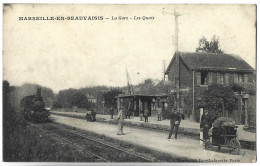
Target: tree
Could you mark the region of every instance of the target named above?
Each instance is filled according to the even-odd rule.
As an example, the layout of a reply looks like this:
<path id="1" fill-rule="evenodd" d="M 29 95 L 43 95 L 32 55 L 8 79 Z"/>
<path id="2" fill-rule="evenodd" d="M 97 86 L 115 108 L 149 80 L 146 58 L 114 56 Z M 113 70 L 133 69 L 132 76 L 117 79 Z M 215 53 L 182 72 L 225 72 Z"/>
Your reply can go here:
<path id="1" fill-rule="evenodd" d="M 3 134 L 3 157 L 4 161 L 16 161 L 14 160 L 18 158 L 17 157 L 21 156 L 21 151 L 20 154 L 17 150 L 17 148 L 21 145 L 21 141 L 16 141 L 19 140 L 22 134 L 21 131 L 26 127 L 26 123 L 23 118 L 21 118 L 20 114 L 18 114 L 12 106 L 11 101 L 10 94 L 14 92 L 16 90 L 15 89 L 12 85 L 11 87 L 8 81 L 4 80 L 3 83 Z"/>
<path id="2" fill-rule="evenodd" d="M 225 53 L 220 49 L 219 40 L 219 38 L 215 35 L 211 38 L 213 39 L 209 42 L 203 35 L 202 37 L 199 41 L 199 46 L 200 47 L 196 48 L 196 52 L 201 52 L 212 53 L 221 54 Z"/>
<path id="3" fill-rule="evenodd" d="M 110 107 L 111 106 L 115 108 L 117 107 L 117 102 L 115 97 L 120 94 L 122 94 L 122 91 L 121 91 L 117 89 L 113 89 L 115 90 L 111 90 L 105 93 L 104 92 L 103 98 L 104 96 L 105 105 L 106 107 Z"/>
<path id="4" fill-rule="evenodd" d="M 153 82 L 151 78 L 147 78 L 149 79 L 144 80 L 144 84 L 152 84 L 152 82 Z"/>
<path id="5" fill-rule="evenodd" d="M 228 116 L 231 111 L 234 110 L 235 106 L 235 97 L 234 92 L 230 86 L 224 87 L 223 85 L 219 84 L 213 84 L 208 87 L 208 89 L 202 95 L 202 106 L 207 109 L 213 114 L 221 115 L 222 113 L 222 116 Z"/>
<path id="6" fill-rule="evenodd" d="M 75 93 L 72 97 L 71 102 L 71 106 L 76 106 L 80 108 L 88 108 L 90 107 L 90 103 L 85 95 L 80 92 Z"/>

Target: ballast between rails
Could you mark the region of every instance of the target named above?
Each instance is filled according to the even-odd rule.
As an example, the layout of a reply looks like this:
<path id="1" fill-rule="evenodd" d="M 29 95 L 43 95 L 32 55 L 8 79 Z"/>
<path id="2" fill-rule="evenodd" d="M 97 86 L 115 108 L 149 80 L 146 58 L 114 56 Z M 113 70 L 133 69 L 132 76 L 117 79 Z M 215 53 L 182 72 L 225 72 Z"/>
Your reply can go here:
<path id="1" fill-rule="evenodd" d="M 80 133 L 73 130 L 66 129 L 58 126 L 58 125 L 51 124 L 47 124 L 47 125 L 55 127 L 68 132 L 79 136 L 92 141 L 98 143 L 109 147 L 115 149 L 119 151 L 121 151 L 125 153 L 129 154 L 142 159 L 146 161 L 153 162 L 152 160 L 142 156 L 136 154 L 125 150 L 111 145 L 105 143 L 98 140 L 96 140 L 87 136 L 84 134 L 80 134 Z"/>
<path id="2" fill-rule="evenodd" d="M 66 139 L 61 137 L 56 134 L 49 132 L 48 130 L 44 129 L 42 129 L 49 133 L 51 133 L 51 135 L 52 135 L 57 138 L 70 144 L 76 147 L 77 147 L 77 148 L 82 150 L 82 152 L 89 154 L 98 158 L 106 162 L 110 162 L 111 161 L 107 160 L 100 156 L 93 153 L 78 145 Z"/>

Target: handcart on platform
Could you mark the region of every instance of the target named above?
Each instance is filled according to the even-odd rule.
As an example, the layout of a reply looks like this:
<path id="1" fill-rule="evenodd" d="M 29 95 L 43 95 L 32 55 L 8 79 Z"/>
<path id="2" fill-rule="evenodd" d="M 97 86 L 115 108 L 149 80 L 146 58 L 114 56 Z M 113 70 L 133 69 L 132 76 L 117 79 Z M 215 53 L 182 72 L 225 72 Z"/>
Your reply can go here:
<path id="1" fill-rule="evenodd" d="M 239 141 L 237 137 L 237 128 L 238 128 L 235 124 L 234 120 L 230 118 L 227 118 L 221 117 L 217 119 L 216 120 L 213 124 L 212 133 L 212 134 L 208 136 L 213 138 L 205 140 L 201 140 L 204 142 L 205 149 L 213 149 L 211 148 L 215 146 L 218 147 L 219 152 L 222 147 L 226 147 L 228 148 L 230 153 L 232 154 L 236 154 L 236 155 L 240 154 L 240 150 L 241 146 Z"/>

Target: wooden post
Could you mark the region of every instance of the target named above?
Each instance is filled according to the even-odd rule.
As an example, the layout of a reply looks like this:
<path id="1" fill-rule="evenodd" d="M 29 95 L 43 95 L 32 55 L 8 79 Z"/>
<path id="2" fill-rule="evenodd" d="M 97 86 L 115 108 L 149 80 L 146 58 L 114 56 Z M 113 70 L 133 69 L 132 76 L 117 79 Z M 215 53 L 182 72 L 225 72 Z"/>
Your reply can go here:
<path id="1" fill-rule="evenodd" d="M 141 99 L 139 97 L 139 113 L 140 121 L 143 121 L 143 116 L 141 111 L 142 105 Z"/>
<path id="2" fill-rule="evenodd" d="M 120 107 L 120 98 L 118 96 L 117 101 L 117 107 L 119 113 Z"/>
<path id="3" fill-rule="evenodd" d="M 222 116 L 225 117 L 224 102 L 222 98 Z"/>
<path id="4" fill-rule="evenodd" d="M 249 126 L 248 119 L 248 110 L 247 109 L 248 101 L 249 100 L 245 99 L 245 107 L 244 105 L 245 109 L 245 126 L 248 127 Z"/>
<path id="5" fill-rule="evenodd" d="M 191 116 L 191 118 L 194 122 L 195 120 L 195 71 L 193 71 L 193 83 L 192 98 L 193 102 Z"/>
<path id="6" fill-rule="evenodd" d="M 203 131 L 200 131 L 200 145 L 204 144 L 203 143 L 203 140 L 202 142 L 203 138 Z M 204 109 L 203 111 L 203 108 L 200 108 L 200 123 L 201 121 L 201 117 L 203 113 Z"/>
<path id="7" fill-rule="evenodd" d="M 243 103 L 242 92 L 240 92 L 240 97 L 239 95 L 240 99 L 240 123 L 242 123 L 242 115 L 243 107 Z"/>

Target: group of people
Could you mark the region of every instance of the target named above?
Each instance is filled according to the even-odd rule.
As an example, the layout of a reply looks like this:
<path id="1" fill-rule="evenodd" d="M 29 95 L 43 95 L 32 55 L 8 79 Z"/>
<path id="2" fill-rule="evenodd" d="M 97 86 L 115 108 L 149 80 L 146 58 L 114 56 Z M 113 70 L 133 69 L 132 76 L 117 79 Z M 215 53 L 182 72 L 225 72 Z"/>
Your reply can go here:
<path id="1" fill-rule="evenodd" d="M 86 115 L 86 117 L 87 121 L 91 121 L 92 122 L 96 121 L 96 113 L 92 108 L 90 112 L 89 110 Z"/>
<path id="2" fill-rule="evenodd" d="M 169 116 L 170 116 L 170 129 L 168 137 L 169 140 L 172 136 L 172 135 L 174 131 L 174 138 L 177 139 L 178 131 L 181 120 L 185 118 L 184 117 L 177 108 L 173 108 L 172 109 Z M 209 111 L 205 109 L 205 110 L 201 118 L 201 120 L 200 127 L 203 132 L 203 139 L 205 140 L 209 138 L 208 131 L 209 133 L 209 130 L 212 126 L 212 116 L 207 112 Z M 118 130 L 117 135 L 125 135 L 123 131 L 123 126 L 124 116 L 123 109 L 121 108 L 118 113 L 117 117 L 118 123 Z M 145 122 L 148 122 L 148 111 L 143 110 L 145 111 L 144 112 Z"/>
<path id="3" fill-rule="evenodd" d="M 172 108 L 169 115 L 170 119 L 170 129 L 168 137 L 169 140 L 172 136 L 173 132 L 175 133 L 174 138 L 177 139 L 178 131 L 181 120 L 182 119 L 184 119 L 184 117 L 177 108 Z M 202 132 L 203 130 L 203 139 L 206 140 L 209 138 L 208 131 L 209 133 L 209 130 L 212 126 L 212 116 L 209 114 L 207 109 L 205 109 L 203 115 L 202 114 L 201 119 L 200 128 Z M 117 135 L 125 135 L 123 131 L 124 112 L 122 108 L 121 107 L 116 118 L 118 121 L 118 130 Z M 86 117 L 88 121 L 95 121 L 96 119 L 96 113 L 92 110 L 88 113 L 87 113 Z M 144 114 L 145 122 L 148 122 L 148 116 L 149 112 L 148 109 L 144 109 Z M 113 119 L 114 111 L 115 110 L 111 107 L 109 110 L 110 116 L 111 114 L 111 119 Z M 158 111 L 158 120 L 161 120 L 161 112 Z"/>
<path id="4" fill-rule="evenodd" d="M 170 130 L 169 134 L 168 139 L 170 139 L 173 133 L 173 130 L 175 133 L 175 139 L 177 139 L 177 136 L 180 123 L 182 118 L 183 118 L 179 110 L 173 108 L 170 114 Z M 118 113 L 117 117 L 118 123 L 118 130 L 117 135 L 125 135 L 123 131 L 123 122 L 124 120 L 123 109 L 121 108 Z M 148 122 L 148 109 L 147 112 L 145 108 L 144 112 L 145 122 Z"/>

